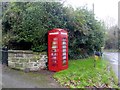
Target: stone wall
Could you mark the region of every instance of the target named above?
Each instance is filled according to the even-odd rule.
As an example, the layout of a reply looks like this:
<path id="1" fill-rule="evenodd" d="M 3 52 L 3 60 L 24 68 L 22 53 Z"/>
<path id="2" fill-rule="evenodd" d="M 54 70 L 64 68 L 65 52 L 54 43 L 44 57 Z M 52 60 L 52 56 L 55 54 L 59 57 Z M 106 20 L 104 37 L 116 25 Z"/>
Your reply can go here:
<path id="1" fill-rule="evenodd" d="M 31 71 L 37 71 L 42 69 L 46 69 L 47 67 L 46 62 L 47 64 L 47 55 L 46 54 L 36 53 L 35 53 L 31 51 L 16 50 L 9 50 L 8 53 L 8 66 L 12 68 L 28 71 L 28 70 Z"/>

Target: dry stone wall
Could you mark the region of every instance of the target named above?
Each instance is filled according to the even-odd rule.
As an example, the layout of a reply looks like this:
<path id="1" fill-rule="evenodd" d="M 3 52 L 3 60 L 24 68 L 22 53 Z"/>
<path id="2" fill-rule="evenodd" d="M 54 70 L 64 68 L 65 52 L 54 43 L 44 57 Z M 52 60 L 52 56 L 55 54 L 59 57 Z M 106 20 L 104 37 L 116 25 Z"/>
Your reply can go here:
<path id="1" fill-rule="evenodd" d="M 46 66 L 47 62 L 47 58 L 48 59 L 46 54 L 34 53 L 32 51 L 28 51 L 16 50 L 9 50 L 8 53 L 8 66 L 12 68 L 23 70 L 28 71 L 37 71 L 42 69 L 46 69 L 47 68 L 47 64 Z"/>

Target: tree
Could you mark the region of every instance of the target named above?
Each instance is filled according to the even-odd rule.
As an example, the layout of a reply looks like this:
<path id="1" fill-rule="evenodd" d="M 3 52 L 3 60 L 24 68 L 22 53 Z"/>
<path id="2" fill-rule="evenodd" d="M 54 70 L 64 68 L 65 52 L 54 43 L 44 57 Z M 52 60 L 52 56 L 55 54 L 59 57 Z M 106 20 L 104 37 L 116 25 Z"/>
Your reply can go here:
<path id="1" fill-rule="evenodd" d="M 94 18 L 94 16 L 91 11 L 86 10 L 88 9 L 83 8 L 79 8 L 75 10 L 71 7 L 66 7 L 62 4 L 59 2 L 34 2 L 15 2 L 9 4 L 9 8 L 7 8 L 3 14 L 3 39 L 4 45 L 8 45 L 10 49 L 30 49 L 34 51 L 46 51 L 47 49 L 47 32 L 52 29 L 55 28 L 62 28 L 68 31 L 69 37 L 69 57 L 72 58 L 83 58 L 93 54 L 94 50 L 100 50 L 101 46 L 103 46 L 104 40 L 104 25 L 99 21 Z"/>
<path id="2" fill-rule="evenodd" d="M 118 33 L 119 29 L 118 31 L 118 26 L 117 25 L 115 26 L 110 27 L 107 31 L 107 35 L 106 38 L 107 36 L 105 43 L 105 48 L 108 49 L 118 49 L 119 42 L 118 35 L 119 31 Z"/>

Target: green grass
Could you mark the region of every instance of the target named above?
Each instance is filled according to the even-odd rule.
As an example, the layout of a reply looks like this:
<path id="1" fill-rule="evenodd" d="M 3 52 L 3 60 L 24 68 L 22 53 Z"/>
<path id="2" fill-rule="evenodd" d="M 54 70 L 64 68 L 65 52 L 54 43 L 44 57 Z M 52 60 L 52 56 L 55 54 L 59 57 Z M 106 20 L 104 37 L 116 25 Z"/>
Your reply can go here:
<path id="1" fill-rule="evenodd" d="M 94 67 L 94 59 L 95 58 L 91 57 L 90 58 L 78 60 L 69 60 L 69 68 L 67 70 L 59 71 L 61 72 L 56 72 L 53 77 L 55 78 L 57 82 L 58 82 L 62 85 L 69 88 L 87 88 L 87 87 L 91 88 L 95 87 L 100 88 L 118 88 L 117 84 L 118 82 L 118 81 L 115 75 L 111 69 L 109 71 L 108 69 L 108 65 L 107 61 L 99 59 L 100 60 L 96 61 L 96 67 Z"/>

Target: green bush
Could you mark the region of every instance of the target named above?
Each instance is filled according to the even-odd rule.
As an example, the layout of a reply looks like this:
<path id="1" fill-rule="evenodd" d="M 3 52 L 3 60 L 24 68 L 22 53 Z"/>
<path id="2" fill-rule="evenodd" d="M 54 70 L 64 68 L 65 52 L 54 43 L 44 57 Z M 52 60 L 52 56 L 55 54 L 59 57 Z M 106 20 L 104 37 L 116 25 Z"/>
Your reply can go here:
<path id="1" fill-rule="evenodd" d="M 76 10 L 71 7 L 67 7 L 62 4 L 63 3 L 57 2 L 14 2 L 12 3 L 7 3 L 6 7 L 2 6 L 4 7 L 3 12 L 2 22 L 3 32 L 3 40 L 4 45 L 10 46 L 9 48 L 11 49 L 12 45 L 13 46 L 11 42 L 14 41 L 14 43 L 18 43 L 21 44 L 21 42 L 27 43 L 31 43 L 28 45 L 30 45 L 29 49 L 31 49 L 34 51 L 40 52 L 45 51 L 47 52 L 47 32 L 52 29 L 55 28 L 62 28 L 68 31 L 69 47 L 69 58 L 75 58 L 73 59 L 84 58 L 88 56 L 88 55 L 92 55 L 95 49 L 96 50 L 100 50 L 104 43 L 104 31 L 105 29 L 104 24 L 94 18 L 93 12 L 81 7 L 76 9 Z M 9 35 L 8 39 L 5 41 L 6 36 L 7 34 Z M 86 50 L 86 52 L 81 52 L 81 48 L 82 49 Z M 15 49 L 18 49 L 16 46 Z"/>

